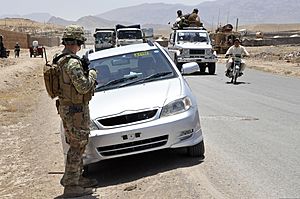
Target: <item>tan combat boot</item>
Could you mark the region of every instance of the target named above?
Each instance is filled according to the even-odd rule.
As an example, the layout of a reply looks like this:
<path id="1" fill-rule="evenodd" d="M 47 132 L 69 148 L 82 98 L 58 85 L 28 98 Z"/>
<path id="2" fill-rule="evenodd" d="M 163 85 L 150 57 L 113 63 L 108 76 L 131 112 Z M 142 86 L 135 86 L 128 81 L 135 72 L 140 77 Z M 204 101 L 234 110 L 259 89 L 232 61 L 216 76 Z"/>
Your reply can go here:
<path id="1" fill-rule="evenodd" d="M 69 185 L 64 187 L 64 192 L 62 196 L 62 197 L 67 198 L 79 197 L 92 194 L 93 192 L 91 188 L 84 188 L 79 186 L 73 185 L 75 186 L 69 186 Z"/>
<path id="2" fill-rule="evenodd" d="M 78 181 L 79 186 L 86 188 L 96 187 L 98 185 L 98 181 L 95 179 L 91 179 L 81 176 L 80 175 L 79 183 Z"/>

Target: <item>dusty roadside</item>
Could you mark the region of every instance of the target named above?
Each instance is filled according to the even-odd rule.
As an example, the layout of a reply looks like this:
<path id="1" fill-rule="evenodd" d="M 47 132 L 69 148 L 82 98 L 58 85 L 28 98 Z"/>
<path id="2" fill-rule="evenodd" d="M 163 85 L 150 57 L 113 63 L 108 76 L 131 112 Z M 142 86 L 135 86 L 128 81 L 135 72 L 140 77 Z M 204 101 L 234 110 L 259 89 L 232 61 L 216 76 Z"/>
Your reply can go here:
<path id="1" fill-rule="evenodd" d="M 19 59 L 9 58 L 5 60 L 1 60 L 0 87 L 0 121 L 1 125 L 0 130 L 0 140 L 1 144 L 0 155 L 0 198 L 49 198 L 49 195 L 54 195 L 58 193 L 58 190 L 53 189 L 53 185 L 57 184 L 57 176 L 48 174 L 49 172 L 61 169 L 62 163 L 61 146 L 60 146 L 58 130 L 52 128 L 58 125 L 52 123 L 58 122 L 55 111 L 54 106 L 51 106 L 51 101 L 45 93 L 42 75 L 42 67 L 45 61 L 40 58 L 29 58 L 28 53 L 23 51 Z"/>
<path id="2" fill-rule="evenodd" d="M 62 194 L 62 187 L 58 184 L 64 169 L 62 150 L 59 132 L 59 118 L 56 113 L 54 102 L 46 95 L 42 76 L 43 58 L 29 58 L 28 53 L 23 51 L 19 60 L 12 57 L 5 59 L 0 59 L 0 139 L 1 146 L 0 153 L 0 198 L 28 199 L 37 198 L 54 198 Z M 85 198 L 212 198 L 223 198 L 222 194 L 217 191 L 201 171 L 205 170 L 206 165 L 188 158 L 181 161 L 176 161 L 176 154 L 170 153 L 163 155 L 155 153 L 142 158 L 139 156 L 126 159 L 122 166 L 120 162 L 112 162 L 93 168 L 92 172 L 107 171 L 95 175 L 102 181 L 94 196 Z M 266 48 L 247 48 L 254 57 L 247 59 L 248 66 L 258 69 L 283 75 L 300 77 L 300 69 L 299 62 L 280 59 L 277 55 L 288 54 L 298 50 L 299 46 L 292 49 Z M 48 51 L 49 57 L 60 48 L 50 48 Z M 137 161 L 144 161 L 147 167 L 136 165 Z M 189 175 L 195 166 L 198 172 L 194 175 Z M 270 51 L 272 56 L 266 54 L 266 50 Z M 161 161 L 165 164 L 160 167 L 158 166 Z"/>
<path id="3" fill-rule="evenodd" d="M 246 47 L 247 51 L 250 53 L 250 57 L 245 58 L 246 63 L 248 68 L 250 68 L 263 71 L 281 75 L 288 76 L 300 77 L 300 45 L 284 45 L 280 46 L 272 46 L 250 47 Z M 224 55 L 219 55 L 219 63 L 225 63 L 226 59 L 225 60 Z"/>

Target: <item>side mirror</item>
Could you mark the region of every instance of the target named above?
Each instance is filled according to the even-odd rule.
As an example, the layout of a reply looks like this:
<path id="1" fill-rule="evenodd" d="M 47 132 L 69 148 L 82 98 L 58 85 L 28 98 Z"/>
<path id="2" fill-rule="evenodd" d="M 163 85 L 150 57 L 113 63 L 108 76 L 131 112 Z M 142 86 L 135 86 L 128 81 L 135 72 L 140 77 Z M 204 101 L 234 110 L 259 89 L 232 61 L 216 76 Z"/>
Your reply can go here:
<path id="1" fill-rule="evenodd" d="M 194 73 L 198 71 L 199 71 L 199 65 L 195 62 L 188 62 L 190 63 L 186 63 L 182 65 L 181 73 L 184 74 L 189 74 Z"/>

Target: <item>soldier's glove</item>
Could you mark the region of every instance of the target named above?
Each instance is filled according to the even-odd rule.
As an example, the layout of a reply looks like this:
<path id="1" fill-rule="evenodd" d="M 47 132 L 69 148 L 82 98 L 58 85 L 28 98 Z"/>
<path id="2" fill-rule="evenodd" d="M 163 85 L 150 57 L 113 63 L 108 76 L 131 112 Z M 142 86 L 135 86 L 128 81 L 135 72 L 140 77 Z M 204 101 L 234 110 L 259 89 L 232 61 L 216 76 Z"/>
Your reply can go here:
<path id="1" fill-rule="evenodd" d="M 83 69 L 86 75 L 88 73 L 89 67 L 90 62 L 87 56 L 83 55 L 81 59 L 80 58 L 82 65 Z"/>
<path id="2" fill-rule="evenodd" d="M 97 73 L 96 69 L 92 68 L 93 69 L 89 69 L 89 76 L 95 81 L 97 78 Z"/>

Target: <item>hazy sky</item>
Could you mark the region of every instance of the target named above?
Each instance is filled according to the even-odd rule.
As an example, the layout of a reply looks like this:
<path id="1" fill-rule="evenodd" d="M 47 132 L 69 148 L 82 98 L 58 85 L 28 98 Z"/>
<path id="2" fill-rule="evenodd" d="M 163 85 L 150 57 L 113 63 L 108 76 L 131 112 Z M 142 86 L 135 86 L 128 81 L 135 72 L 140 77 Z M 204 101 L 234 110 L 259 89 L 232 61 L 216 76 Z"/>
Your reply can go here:
<path id="1" fill-rule="evenodd" d="M 207 0 L 145 0 L 82 0 L 84 1 L 76 0 L 15 0 L 0 0 L 6 2 L 0 6 L 0 15 L 12 14 L 16 14 L 23 15 L 38 12 L 45 12 L 55 16 L 70 20 L 76 20 L 80 17 L 90 15 L 96 15 L 116 8 L 125 7 L 142 4 L 143 3 L 157 3 L 162 2 L 170 4 L 176 4 L 178 3 L 186 5 L 196 5 L 204 1 L 209 1 Z"/>

